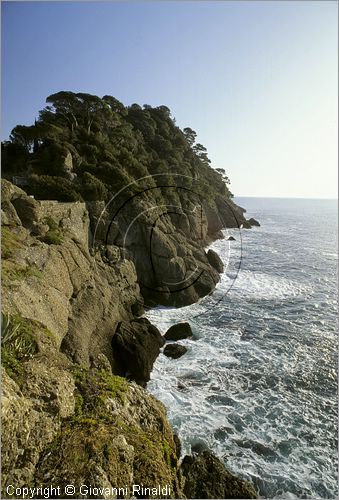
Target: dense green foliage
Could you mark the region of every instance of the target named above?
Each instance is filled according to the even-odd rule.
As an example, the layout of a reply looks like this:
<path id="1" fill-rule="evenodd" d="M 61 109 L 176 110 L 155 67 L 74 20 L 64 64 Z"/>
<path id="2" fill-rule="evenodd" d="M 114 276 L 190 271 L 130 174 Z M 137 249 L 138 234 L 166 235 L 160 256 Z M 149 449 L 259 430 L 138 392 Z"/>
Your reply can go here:
<path id="1" fill-rule="evenodd" d="M 157 202 L 163 197 L 176 201 L 177 194 L 163 186 L 174 185 L 193 189 L 205 199 L 214 200 L 216 196 L 231 197 L 227 185 L 228 178 L 211 168 L 206 149 L 196 141 L 196 132 L 190 128 L 180 129 L 171 117 L 170 111 L 166 106 L 152 107 L 148 105 L 140 106 L 136 104 L 126 107 L 112 96 L 97 97 L 89 94 L 62 91 L 47 97 L 47 107 L 40 112 L 39 119 L 31 126 L 17 125 L 12 131 L 9 141 L 3 142 L 2 153 L 3 175 L 9 179 L 15 175 L 28 178 L 28 185 L 23 188 L 38 199 L 56 199 L 60 201 L 92 200 L 108 200 L 121 189 L 129 185 L 127 194 L 131 195 L 140 190 L 159 186 L 159 189 L 149 189 L 148 196 Z M 152 175 L 137 185 L 132 181 Z"/>

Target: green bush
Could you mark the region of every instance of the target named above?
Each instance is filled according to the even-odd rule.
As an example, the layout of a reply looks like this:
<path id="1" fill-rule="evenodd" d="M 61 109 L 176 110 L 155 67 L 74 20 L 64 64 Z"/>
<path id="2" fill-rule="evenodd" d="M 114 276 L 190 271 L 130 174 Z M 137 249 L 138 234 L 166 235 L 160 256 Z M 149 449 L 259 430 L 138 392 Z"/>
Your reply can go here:
<path id="1" fill-rule="evenodd" d="M 96 178 L 95 176 L 88 172 L 84 172 L 82 179 L 83 183 L 82 188 L 82 195 L 83 199 L 87 201 L 106 200 L 108 196 L 108 192 L 103 182 Z"/>
<path id="2" fill-rule="evenodd" d="M 36 175 L 32 175 L 29 179 L 29 185 L 28 189 L 29 193 L 34 195 L 36 199 L 58 200 L 63 202 L 84 201 L 78 189 L 80 189 L 71 181 L 62 177 L 43 175 L 40 176 Z"/>

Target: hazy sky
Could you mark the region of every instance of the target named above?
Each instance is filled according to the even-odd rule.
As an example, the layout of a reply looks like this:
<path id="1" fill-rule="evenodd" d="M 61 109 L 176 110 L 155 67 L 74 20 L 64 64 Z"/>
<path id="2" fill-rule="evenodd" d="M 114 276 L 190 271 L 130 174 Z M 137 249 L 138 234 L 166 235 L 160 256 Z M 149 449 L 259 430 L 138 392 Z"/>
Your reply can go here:
<path id="1" fill-rule="evenodd" d="M 207 147 L 213 166 L 225 168 L 231 180 L 231 191 L 237 195 L 305 197 L 337 197 L 337 118 L 338 100 L 337 5 L 336 1 L 227 1 L 88 2 L 2 2 L 2 137 L 6 138 L 16 124 L 31 124 L 49 94 L 62 90 L 113 95 L 127 105 L 133 103 L 168 106 L 180 127 L 191 126 L 198 134 L 198 141 Z"/>

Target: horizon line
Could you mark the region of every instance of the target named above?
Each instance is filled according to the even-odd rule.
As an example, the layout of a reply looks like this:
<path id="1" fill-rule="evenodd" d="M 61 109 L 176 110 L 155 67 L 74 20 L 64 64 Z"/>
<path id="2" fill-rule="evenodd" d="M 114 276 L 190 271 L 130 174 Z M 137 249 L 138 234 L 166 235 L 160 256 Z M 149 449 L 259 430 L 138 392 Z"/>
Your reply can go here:
<path id="1" fill-rule="evenodd" d="M 233 198 L 257 198 L 278 199 L 289 199 L 310 200 L 319 200 L 338 201 L 338 197 L 320 197 L 308 196 L 310 197 L 302 196 L 277 196 L 257 195 L 242 195 L 238 194 L 233 196 L 235 197 Z"/>

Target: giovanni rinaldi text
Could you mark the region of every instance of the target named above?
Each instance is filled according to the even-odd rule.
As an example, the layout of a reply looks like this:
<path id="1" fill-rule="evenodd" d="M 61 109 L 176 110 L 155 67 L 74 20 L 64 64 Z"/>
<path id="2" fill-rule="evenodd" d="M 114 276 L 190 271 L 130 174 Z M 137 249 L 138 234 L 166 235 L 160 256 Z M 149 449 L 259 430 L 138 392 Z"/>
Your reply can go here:
<path id="1" fill-rule="evenodd" d="M 87 495 L 90 497 L 103 497 L 129 498 L 137 495 L 141 495 L 145 498 L 157 497 L 164 498 L 169 497 L 171 493 L 170 484 L 148 487 L 142 484 L 133 484 L 130 488 L 129 486 L 119 487 L 98 487 L 84 484 L 77 487 L 71 484 L 62 487 L 53 485 L 37 487 L 17 487 L 11 484 L 6 487 L 6 492 L 9 497 L 17 498 L 21 497 L 25 499 L 32 499 L 38 496 L 46 499 L 51 498 L 73 496 L 78 493 L 81 495 Z"/>

